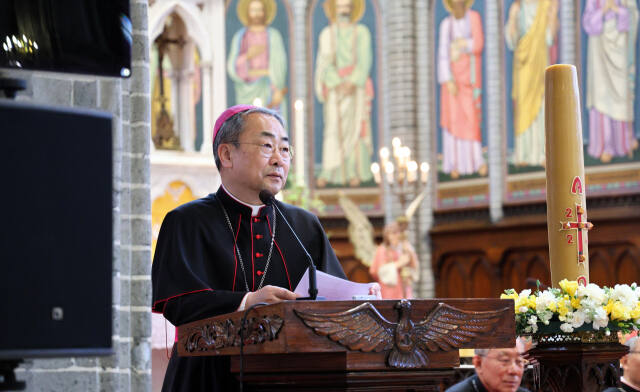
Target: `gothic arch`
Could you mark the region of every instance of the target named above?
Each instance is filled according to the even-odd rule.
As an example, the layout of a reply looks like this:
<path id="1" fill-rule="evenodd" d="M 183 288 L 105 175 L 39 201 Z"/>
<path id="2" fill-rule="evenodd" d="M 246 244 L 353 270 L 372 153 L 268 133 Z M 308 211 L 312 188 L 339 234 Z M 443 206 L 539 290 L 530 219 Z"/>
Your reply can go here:
<path id="1" fill-rule="evenodd" d="M 149 41 L 152 42 L 162 33 L 165 19 L 174 12 L 184 20 L 187 30 L 188 36 L 193 39 L 201 54 L 203 62 L 208 62 L 212 60 L 212 46 L 209 37 L 210 35 L 202 19 L 202 13 L 195 5 L 177 0 L 169 0 L 157 2 L 149 8 Z M 216 0 L 221 2 L 223 0 Z"/>

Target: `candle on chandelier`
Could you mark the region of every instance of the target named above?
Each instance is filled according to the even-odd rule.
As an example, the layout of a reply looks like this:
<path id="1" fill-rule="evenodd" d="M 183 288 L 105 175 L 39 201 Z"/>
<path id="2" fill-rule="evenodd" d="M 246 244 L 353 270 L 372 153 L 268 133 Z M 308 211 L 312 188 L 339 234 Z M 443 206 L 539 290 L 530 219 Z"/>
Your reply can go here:
<path id="1" fill-rule="evenodd" d="M 394 180 L 394 167 L 393 163 L 389 162 L 387 162 L 385 166 L 385 170 L 386 174 L 387 182 L 392 183 Z"/>
<path id="2" fill-rule="evenodd" d="M 378 184 L 381 182 L 380 165 L 376 162 L 375 162 L 371 164 L 371 171 L 374 177 L 375 182 Z"/>
<path id="3" fill-rule="evenodd" d="M 429 172 L 430 168 L 428 163 L 426 162 L 422 162 L 420 166 L 421 176 L 421 182 L 423 183 L 427 183 L 428 179 Z"/>
<path id="4" fill-rule="evenodd" d="M 393 155 L 397 158 L 399 155 L 399 150 L 402 144 L 400 138 L 396 137 L 395 136 L 392 140 Z"/>
<path id="5" fill-rule="evenodd" d="M 384 168 L 386 168 L 386 166 L 389 160 L 390 153 L 388 148 L 386 147 L 382 147 L 379 152 L 380 157 L 381 161 L 381 166 Z"/>
<path id="6" fill-rule="evenodd" d="M 407 178 L 408 182 L 412 183 L 416 181 L 417 179 L 417 173 L 418 167 L 417 162 L 413 161 L 409 161 L 407 164 Z"/>

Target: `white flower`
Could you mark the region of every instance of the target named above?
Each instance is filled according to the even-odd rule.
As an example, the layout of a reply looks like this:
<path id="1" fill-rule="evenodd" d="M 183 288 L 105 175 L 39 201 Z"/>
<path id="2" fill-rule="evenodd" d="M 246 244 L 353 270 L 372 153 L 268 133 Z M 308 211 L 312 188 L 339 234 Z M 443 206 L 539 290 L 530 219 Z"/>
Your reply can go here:
<path id="1" fill-rule="evenodd" d="M 542 312 L 546 310 L 548 305 L 551 303 L 555 302 L 555 297 L 550 291 L 546 290 L 545 289 L 536 299 L 536 310 L 538 313 Z"/>
<path id="2" fill-rule="evenodd" d="M 519 308 L 519 312 L 522 313 L 526 313 L 528 311 L 528 307 L 526 306 L 522 306 Z"/>
<path id="3" fill-rule="evenodd" d="M 568 333 L 569 333 L 573 332 L 574 328 L 570 325 L 572 324 L 565 323 L 562 323 L 560 326 L 560 328 L 563 332 Z"/>
<path id="4" fill-rule="evenodd" d="M 540 321 L 542 321 L 545 325 L 549 325 L 550 318 L 551 319 L 553 316 L 553 312 L 549 310 L 544 310 L 546 311 L 538 312 L 537 313 L 538 318 L 539 316 Z"/>
<path id="5" fill-rule="evenodd" d="M 525 289 L 527 290 L 523 290 L 519 295 L 520 298 L 528 298 L 531 294 L 531 289 Z"/>
<path id="6" fill-rule="evenodd" d="M 576 294 L 577 297 L 587 298 L 597 305 L 606 304 L 606 295 L 603 289 L 595 284 L 591 283 L 586 286 L 579 285 Z M 580 302 L 583 303 L 584 299 Z"/>
<path id="7" fill-rule="evenodd" d="M 535 325 L 537 322 L 537 316 L 533 315 L 532 316 L 531 315 L 527 321 L 527 323 L 531 325 Z"/>
<path id="8" fill-rule="evenodd" d="M 577 311 L 573 313 L 573 317 L 572 318 L 571 323 L 574 328 L 578 328 L 584 324 L 585 320 L 585 314 L 583 310 L 577 310 Z"/>
<path id="9" fill-rule="evenodd" d="M 609 320 L 606 313 L 605 309 L 601 307 L 595 309 L 595 312 L 593 316 L 593 329 L 596 330 L 606 327 L 608 324 Z"/>
<path id="10" fill-rule="evenodd" d="M 611 298 L 615 300 L 619 300 L 625 306 L 631 309 L 635 308 L 638 301 L 638 296 L 636 292 L 628 285 L 624 284 L 623 285 L 617 284 L 612 291 Z"/>

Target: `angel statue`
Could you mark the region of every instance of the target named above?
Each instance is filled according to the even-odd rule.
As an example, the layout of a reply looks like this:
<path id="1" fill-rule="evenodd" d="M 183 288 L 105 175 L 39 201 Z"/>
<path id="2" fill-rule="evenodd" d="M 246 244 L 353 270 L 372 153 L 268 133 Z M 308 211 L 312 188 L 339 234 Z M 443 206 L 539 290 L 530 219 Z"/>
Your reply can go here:
<path id="1" fill-rule="evenodd" d="M 349 222 L 348 232 L 350 240 L 354 246 L 356 257 L 369 267 L 369 271 L 373 278 L 379 282 L 383 299 L 392 299 L 413 298 L 412 285 L 417 280 L 419 268 L 417 255 L 407 238 L 408 223 L 424 196 L 424 191 L 411 203 L 405 212 L 398 220 L 386 225 L 383 231 L 383 242 L 377 247 L 374 242 L 373 227 L 365 214 L 348 198 L 343 194 L 339 194 L 339 202 Z"/>

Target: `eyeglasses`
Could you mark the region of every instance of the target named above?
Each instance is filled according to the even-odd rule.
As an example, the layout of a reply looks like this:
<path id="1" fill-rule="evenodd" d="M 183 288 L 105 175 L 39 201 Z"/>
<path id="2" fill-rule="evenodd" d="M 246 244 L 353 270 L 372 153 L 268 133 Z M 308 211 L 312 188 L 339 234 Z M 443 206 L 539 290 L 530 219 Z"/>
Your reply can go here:
<path id="1" fill-rule="evenodd" d="M 288 161 L 292 159 L 294 154 L 292 146 L 288 145 L 282 145 L 277 147 L 270 143 L 257 143 L 243 142 L 245 143 L 237 142 L 232 142 L 233 144 L 238 145 L 244 144 L 249 145 L 253 145 L 258 146 L 262 156 L 269 158 L 272 157 L 276 150 L 277 149 L 280 155 L 283 160 Z"/>
<path id="2" fill-rule="evenodd" d="M 521 356 L 515 358 L 505 357 L 498 357 L 482 356 L 486 358 L 495 360 L 500 363 L 500 365 L 504 367 L 508 367 L 513 363 L 519 368 L 523 368 L 528 365 L 529 361 Z"/>

